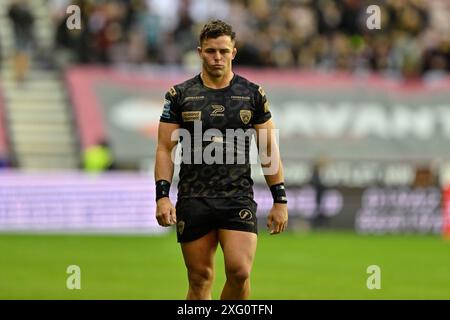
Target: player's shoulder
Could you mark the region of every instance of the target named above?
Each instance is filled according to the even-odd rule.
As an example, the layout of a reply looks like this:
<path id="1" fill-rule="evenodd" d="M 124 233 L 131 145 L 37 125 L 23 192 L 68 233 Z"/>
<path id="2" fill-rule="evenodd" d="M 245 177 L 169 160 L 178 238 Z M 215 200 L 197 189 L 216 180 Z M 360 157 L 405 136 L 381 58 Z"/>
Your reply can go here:
<path id="1" fill-rule="evenodd" d="M 168 92 L 172 97 L 182 96 L 187 90 L 191 88 L 200 84 L 199 79 L 198 81 L 198 76 L 195 76 L 181 83 L 175 85 L 170 88 Z"/>
<path id="2" fill-rule="evenodd" d="M 242 76 L 235 74 L 236 80 L 235 78 L 235 83 L 246 87 L 253 93 L 256 94 L 260 94 L 265 97 L 265 93 L 261 85 L 257 83 L 253 82 Z"/>

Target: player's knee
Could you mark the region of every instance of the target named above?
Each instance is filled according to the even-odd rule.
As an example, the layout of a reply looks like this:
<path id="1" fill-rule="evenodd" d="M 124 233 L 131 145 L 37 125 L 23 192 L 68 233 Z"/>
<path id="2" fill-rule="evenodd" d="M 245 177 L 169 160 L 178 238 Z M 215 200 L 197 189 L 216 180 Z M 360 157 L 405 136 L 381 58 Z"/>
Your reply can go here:
<path id="1" fill-rule="evenodd" d="M 246 266 L 236 266 L 234 267 L 228 267 L 226 271 L 227 279 L 232 281 L 236 283 L 243 283 L 249 279 L 250 275 L 250 268 Z"/>
<path id="2" fill-rule="evenodd" d="M 189 282 L 191 287 L 200 287 L 198 288 L 205 287 L 211 285 L 213 278 L 214 277 L 212 268 L 207 267 L 205 268 L 190 268 L 188 271 Z"/>

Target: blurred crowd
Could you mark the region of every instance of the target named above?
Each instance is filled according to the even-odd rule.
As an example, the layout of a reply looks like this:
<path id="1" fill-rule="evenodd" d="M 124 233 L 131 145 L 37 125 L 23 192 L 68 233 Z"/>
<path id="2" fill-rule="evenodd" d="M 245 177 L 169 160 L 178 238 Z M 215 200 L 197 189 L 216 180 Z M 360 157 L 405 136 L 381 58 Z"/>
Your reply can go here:
<path id="1" fill-rule="evenodd" d="M 383 0 L 374 2 L 381 7 L 381 30 L 369 30 L 366 23 L 370 15 L 365 10 L 375 1 L 361 0 L 146 0 L 48 0 L 52 7 L 52 18 L 56 27 L 55 42 L 57 52 L 66 52 L 69 61 L 79 63 L 102 63 L 107 64 L 126 63 L 139 64 L 143 63 L 188 65 L 196 62 L 195 51 L 198 44 L 198 34 L 205 21 L 214 18 L 222 19 L 232 24 L 237 34 L 238 55 L 235 63 L 241 65 L 263 67 L 358 71 L 365 70 L 400 73 L 405 76 L 418 76 L 430 71 L 441 73 L 450 71 L 450 0 Z M 79 5 L 82 15 L 82 30 L 70 30 L 66 27 L 67 7 L 72 4 Z"/>

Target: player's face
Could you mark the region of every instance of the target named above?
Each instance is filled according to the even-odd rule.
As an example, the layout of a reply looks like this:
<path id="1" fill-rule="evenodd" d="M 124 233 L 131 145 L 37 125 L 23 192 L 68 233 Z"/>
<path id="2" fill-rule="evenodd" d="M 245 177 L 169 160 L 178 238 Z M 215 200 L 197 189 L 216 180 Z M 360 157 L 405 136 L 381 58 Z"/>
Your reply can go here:
<path id="1" fill-rule="evenodd" d="M 236 54 L 236 49 L 232 40 L 230 36 L 223 35 L 217 38 L 209 38 L 204 40 L 201 47 L 198 48 L 198 52 L 203 62 L 203 70 L 208 73 L 212 77 L 222 77 L 232 71 L 231 70 L 232 61 Z"/>

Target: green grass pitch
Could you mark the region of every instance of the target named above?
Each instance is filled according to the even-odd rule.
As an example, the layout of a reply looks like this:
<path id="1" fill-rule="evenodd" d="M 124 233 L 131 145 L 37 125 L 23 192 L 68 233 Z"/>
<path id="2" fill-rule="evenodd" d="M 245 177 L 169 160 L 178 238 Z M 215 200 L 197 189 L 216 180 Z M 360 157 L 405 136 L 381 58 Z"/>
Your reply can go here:
<path id="1" fill-rule="evenodd" d="M 346 232 L 328 232 L 288 233 L 277 236 L 269 236 L 263 230 L 259 237 L 258 248 L 252 275 L 252 299 L 450 299 L 450 241 L 446 241 L 437 236 L 415 235 L 364 236 Z M 187 287 L 186 274 L 181 254 L 174 233 L 162 236 L 95 236 L 61 235 L 0 235 L 0 299 L 184 299 Z M 81 269 L 81 290 L 67 290 L 66 285 L 67 275 L 66 270 L 69 265 L 78 265 Z M 378 265 L 381 269 L 381 290 L 369 290 L 365 284 L 369 275 L 366 268 L 371 265 Z M 224 280 L 222 254 L 218 248 L 213 298 L 218 299 Z"/>

